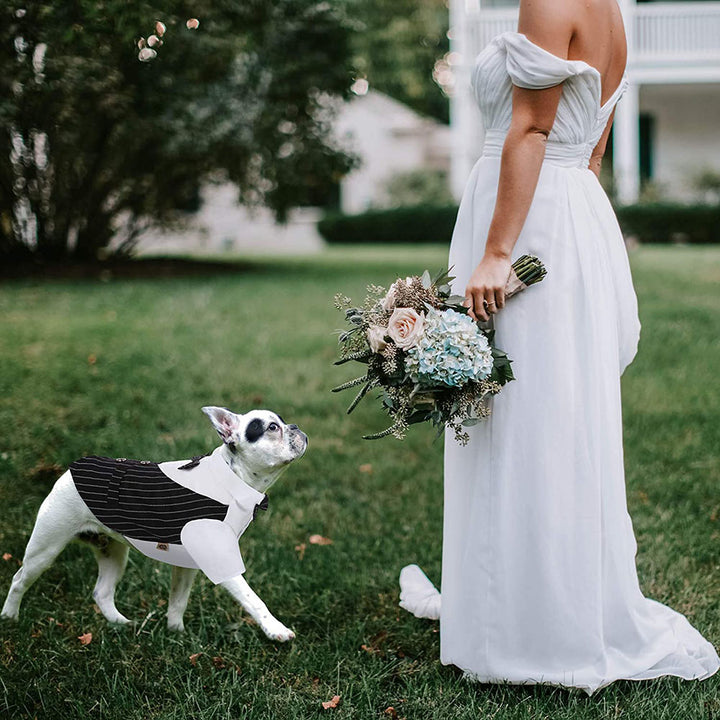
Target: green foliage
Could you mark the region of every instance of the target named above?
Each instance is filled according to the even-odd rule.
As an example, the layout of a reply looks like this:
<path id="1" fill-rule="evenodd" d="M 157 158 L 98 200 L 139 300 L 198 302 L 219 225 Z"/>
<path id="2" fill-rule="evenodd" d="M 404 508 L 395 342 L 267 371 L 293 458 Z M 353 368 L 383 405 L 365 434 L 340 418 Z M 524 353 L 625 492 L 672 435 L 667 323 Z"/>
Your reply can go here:
<path id="1" fill-rule="evenodd" d="M 4 3 L 0 15 L 0 257 L 29 253 L 51 258 L 69 255 L 91 259 L 113 239 L 128 249 L 144 223 L 164 220 L 173 208 L 190 204 L 200 182 L 208 178 L 226 178 L 238 184 L 242 203 L 267 203 L 282 218 L 289 207 L 322 198 L 352 163 L 328 138 L 334 99 L 346 96 L 352 78 L 348 67 L 349 29 L 341 7 L 312 0 L 284 0 L 280 2 L 220 0 L 96 0 L 21 2 Z M 157 18 L 168 26 L 158 57 L 147 64 L 138 61 L 137 39 L 153 32 Z M 188 17 L 200 17 L 200 30 L 190 31 L 184 25 Z"/>
<path id="2" fill-rule="evenodd" d="M 697 172 L 691 179 L 694 188 L 698 194 L 698 198 L 701 202 L 710 203 L 720 203 L 720 170 L 713 169 L 709 167 L 705 167 Z"/>
<path id="3" fill-rule="evenodd" d="M 388 197 L 388 207 L 394 207 L 415 206 L 425 204 L 446 206 L 453 204 L 453 198 L 450 189 L 446 172 L 434 169 L 421 169 L 412 171 L 394 174 L 386 184 L 386 193 Z"/>
<path id="4" fill-rule="evenodd" d="M 422 205 L 386 210 L 375 210 L 355 215 L 329 214 L 318 223 L 318 230 L 328 243 L 449 243 L 457 213 L 457 207 L 451 205 L 438 207 L 429 205 Z"/>
<path id="5" fill-rule="evenodd" d="M 339 287 L 359 297 L 368 283 L 390 283 L 396 276 L 444 266 L 447 248 L 429 246 L 359 247 L 336 247 L 313 259 L 254 261 L 254 272 L 156 281 L 5 283 L 0 288 L 0 425 L 3 429 L 0 451 L 0 557 L 0 598 L 16 571 L 39 505 L 64 466 L 88 452 L 160 460 L 186 457 L 212 449 L 217 438 L 199 407 L 212 402 L 240 410 L 269 406 L 310 434 L 308 453 L 272 488 L 269 509 L 242 538 L 247 579 L 274 613 L 299 634 L 292 644 L 281 647 L 264 639 L 225 592 L 202 579 L 195 582 L 182 635 L 166 631 L 169 569 L 132 551 L 128 569 L 118 589 L 118 608 L 135 622 L 132 628 L 113 629 L 92 607 L 95 561 L 85 546 L 71 545 L 27 593 L 19 625 L 0 623 L 0 715 L 11 720 L 101 718 L 105 720 L 302 720 L 331 717 L 335 720 L 385 720 L 391 705 L 401 718 L 428 720 L 709 720 L 720 714 L 720 674 L 701 683 L 669 679 L 615 683 L 592 696 L 545 687 L 493 686 L 468 683 L 455 668 L 440 664 L 438 624 L 417 619 L 398 608 L 398 570 L 415 561 L 439 584 L 442 542 L 442 447 L 429 428 L 418 428 L 402 443 L 360 441 L 362 432 L 383 422 L 381 409 L 365 402 L 347 417 L 345 398 L 328 392 L 341 372 L 333 364 L 339 315 L 330 302 Z M 720 646 L 720 572 L 717 553 L 720 516 L 720 412 L 716 360 L 720 351 L 719 248 L 641 247 L 631 255 L 643 326 L 639 356 L 623 376 L 625 458 L 629 509 L 637 537 L 640 584 L 645 593 L 682 611 L 711 642 Z M 324 548 L 307 543 L 312 532 L 334 539 Z M 341 706 L 326 713 L 320 703 L 341 694 Z M 82 647 L 76 637 L 89 631 L 93 642 Z"/>
<path id="6" fill-rule="evenodd" d="M 703 244 L 720 242 L 720 205 L 685 205 L 673 203 L 645 203 L 627 206 L 622 206 L 616 209 L 619 222 L 625 234 L 635 236 L 641 243 L 662 243 L 683 242 Z"/>
<path id="7" fill-rule="evenodd" d="M 353 36 L 354 64 L 361 76 L 367 77 L 371 88 L 379 90 L 408 105 L 420 113 L 448 122 L 449 114 L 448 99 L 433 79 L 433 71 L 436 61 L 449 51 L 449 42 L 447 37 L 449 17 L 446 0 L 348 0 L 350 12 L 360 23 L 361 31 Z"/>

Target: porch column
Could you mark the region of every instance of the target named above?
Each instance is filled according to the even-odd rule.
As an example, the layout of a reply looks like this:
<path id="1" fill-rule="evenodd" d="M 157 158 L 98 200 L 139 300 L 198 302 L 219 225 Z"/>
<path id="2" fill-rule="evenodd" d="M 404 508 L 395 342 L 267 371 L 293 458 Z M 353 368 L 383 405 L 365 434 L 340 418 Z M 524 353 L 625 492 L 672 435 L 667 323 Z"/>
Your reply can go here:
<path id="1" fill-rule="evenodd" d="M 613 128 L 613 170 L 617 199 L 620 204 L 630 204 L 637 201 L 639 193 L 639 86 L 630 79 L 628 88 L 616 107 Z"/>
<path id="2" fill-rule="evenodd" d="M 476 143 L 475 138 L 477 118 L 470 86 L 470 75 L 473 50 L 469 41 L 468 20 L 479 11 L 479 0 L 450 0 L 450 26 L 451 30 L 450 51 L 458 54 L 459 61 L 453 68 L 455 79 L 454 89 L 450 100 L 450 121 L 452 146 L 451 155 L 450 187 L 453 197 L 459 202 L 473 163 L 472 152 Z"/>
<path id="3" fill-rule="evenodd" d="M 629 86 L 617 105 L 615 110 L 613 132 L 613 172 L 617 198 L 619 204 L 629 204 L 637 201 L 639 194 L 639 87 L 633 80 L 632 66 L 634 59 L 634 47 L 636 12 L 636 0 L 618 0 L 626 32 Z"/>

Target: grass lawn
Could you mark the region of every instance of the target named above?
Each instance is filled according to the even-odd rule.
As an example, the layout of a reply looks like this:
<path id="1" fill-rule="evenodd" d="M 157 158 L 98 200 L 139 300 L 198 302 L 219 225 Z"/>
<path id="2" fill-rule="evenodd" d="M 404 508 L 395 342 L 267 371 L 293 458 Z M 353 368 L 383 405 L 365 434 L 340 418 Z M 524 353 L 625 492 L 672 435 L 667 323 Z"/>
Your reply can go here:
<path id="1" fill-rule="evenodd" d="M 3 599 L 24 549 L 39 504 L 65 465 L 85 454 L 174 460 L 213 449 L 216 437 L 199 407 L 216 403 L 240 411 L 259 406 L 271 407 L 309 433 L 310 449 L 270 493 L 270 506 L 241 541 L 248 579 L 279 618 L 298 632 L 294 643 L 277 646 L 266 640 L 222 591 L 200 577 L 194 587 L 182 635 L 167 632 L 164 621 L 170 569 L 133 553 L 118 592 L 118 608 L 136 622 L 132 628 L 111 628 L 92 606 L 95 562 L 87 548 L 73 544 L 27 594 L 19 624 L 0 623 L 0 718 L 208 719 L 213 718 L 401 718 L 416 719 L 539 718 L 720 719 L 720 676 L 697 684 L 674 679 L 617 683 L 589 698 L 582 692 L 540 687 L 481 686 L 466 683 L 454 668 L 440 666 L 438 624 L 416 619 L 398 609 L 398 572 L 405 563 L 419 562 L 436 582 L 440 576 L 442 509 L 441 445 L 428 428 L 414 428 L 406 441 L 361 442 L 361 433 L 384 427 L 384 416 L 367 400 L 351 417 L 343 414 L 352 394 L 332 395 L 328 389 L 351 376 L 352 369 L 332 367 L 341 317 L 331 304 L 337 290 L 359 299 L 368 283 L 387 284 L 398 274 L 442 267 L 446 252 L 432 247 L 380 249 L 334 249 L 317 258 L 251 261 L 250 272 L 234 275 L 152 280 L 14 282 L 0 286 L 0 557 L 0 593 Z M 720 646 L 720 398 L 717 375 L 720 340 L 720 248 L 642 248 L 631 255 L 644 328 L 639 356 L 623 377 L 628 498 L 639 546 L 638 573 L 645 593 L 684 612 L 711 641 Z M 332 546 L 308 545 L 313 532 L 332 538 Z M 342 695 L 338 709 L 323 710 L 320 702 Z M 77 638 L 92 632 L 90 645 Z"/>

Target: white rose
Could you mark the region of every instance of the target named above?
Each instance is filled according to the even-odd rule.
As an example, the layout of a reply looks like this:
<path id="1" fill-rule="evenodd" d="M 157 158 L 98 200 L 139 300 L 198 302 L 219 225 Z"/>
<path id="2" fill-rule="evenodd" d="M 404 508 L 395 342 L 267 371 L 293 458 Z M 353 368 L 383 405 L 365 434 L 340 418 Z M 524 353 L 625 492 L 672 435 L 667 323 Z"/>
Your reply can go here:
<path id="1" fill-rule="evenodd" d="M 372 325 L 367 330 L 366 335 L 369 345 L 374 353 L 381 353 L 385 348 L 387 344 L 384 339 L 387 333 L 387 329 L 378 325 Z"/>
<path id="2" fill-rule="evenodd" d="M 399 278 L 391 285 L 385 297 L 382 302 L 382 307 L 385 311 L 389 311 L 393 309 L 397 301 L 397 295 L 399 290 L 403 288 L 403 286 L 410 287 L 415 279 L 411 276 L 407 276 L 404 281 Z"/>
<path id="3" fill-rule="evenodd" d="M 422 336 L 424 327 L 424 316 L 419 314 L 413 308 L 396 308 L 393 312 L 388 323 L 387 334 L 395 343 L 399 347 L 403 349 L 408 349 L 416 344 Z"/>
<path id="4" fill-rule="evenodd" d="M 382 306 L 383 310 L 388 311 L 394 308 L 397 297 L 398 283 L 401 281 L 397 280 L 390 287 L 385 297 L 382 301 Z"/>

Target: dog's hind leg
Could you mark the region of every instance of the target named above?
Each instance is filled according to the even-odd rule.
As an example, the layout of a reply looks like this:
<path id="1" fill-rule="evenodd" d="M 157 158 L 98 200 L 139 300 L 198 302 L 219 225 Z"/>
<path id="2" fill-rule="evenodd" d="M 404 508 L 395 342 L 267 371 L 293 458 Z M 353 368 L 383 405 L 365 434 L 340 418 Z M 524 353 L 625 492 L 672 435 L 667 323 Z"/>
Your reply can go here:
<path id="1" fill-rule="evenodd" d="M 9 619 L 17 619 L 21 602 L 26 591 L 51 564 L 77 533 L 83 520 L 82 502 L 74 489 L 69 473 L 65 473 L 56 484 L 41 506 L 36 522 L 26 548 L 22 566 L 14 576 L 0 616 Z M 77 506 L 78 501 L 82 506 Z"/>
<path id="2" fill-rule="evenodd" d="M 115 604 L 115 589 L 125 570 L 129 550 L 128 546 L 121 542 L 104 535 L 96 535 L 92 538 L 80 535 L 81 539 L 90 541 L 98 564 L 98 576 L 93 592 L 93 597 L 100 610 L 109 623 L 126 624 L 130 622 L 127 618 L 118 611 Z"/>
<path id="3" fill-rule="evenodd" d="M 172 570 L 171 588 L 169 598 L 167 617 L 168 629 L 179 631 L 184 631 L 184 625 L 183 618 L 194 579 L 197 573 L 197 569 L 187 568 L 183 568 L 175 566 Z"/>

